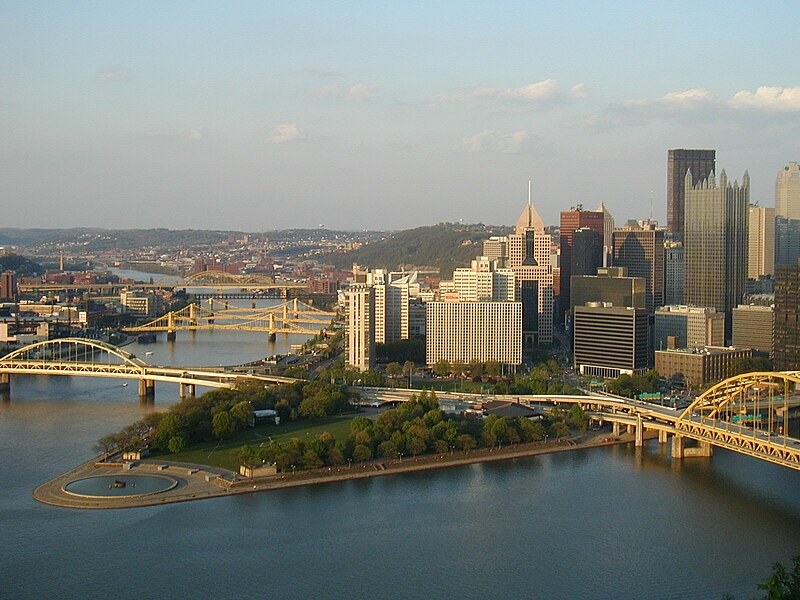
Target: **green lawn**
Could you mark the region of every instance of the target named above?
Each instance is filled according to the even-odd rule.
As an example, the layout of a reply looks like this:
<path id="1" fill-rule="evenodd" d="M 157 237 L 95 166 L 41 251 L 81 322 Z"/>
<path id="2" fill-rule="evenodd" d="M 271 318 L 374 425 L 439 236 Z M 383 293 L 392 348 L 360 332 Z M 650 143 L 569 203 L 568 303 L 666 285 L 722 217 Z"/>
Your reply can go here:
<path id="1" fill-rule="evenodd" d="M 215 441 L 196 444 L 177 454 L 167 453 L 155 453 L 150 456 L 178 462 L 186 462 L 224 468 L 234 471 L 239 470 L 234 457 L 234 451 L 246 443 L 256 447 L 263 443 L 269 443 L 270 439 L 279 442 L 295 437 L 313 439 L 325 432 L 330 432 L 337 440 L 344 441 L 350 433 L 350 421 L 359 414 L 352 414 L 313 420 L 309 419 L 277 425 L 265 425 L 239 432 L 220 442 Z"/>

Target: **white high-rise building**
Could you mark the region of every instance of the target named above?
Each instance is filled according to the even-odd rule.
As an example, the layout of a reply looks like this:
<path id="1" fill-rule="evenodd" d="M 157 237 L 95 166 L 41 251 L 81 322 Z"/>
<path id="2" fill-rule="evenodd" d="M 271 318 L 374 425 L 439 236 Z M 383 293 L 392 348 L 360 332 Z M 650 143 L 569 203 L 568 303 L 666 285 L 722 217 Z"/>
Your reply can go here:
<path id="1" fill-rule="evenodd" d="M 410 336 L 409 302 L 411 298 L 416 297 L 419 291 L 419 285 L 417 281 L 417 272 L 406 273 L 388 272 L 382 269 L 377 269 L 366 273 L 366 284 L 374 288 L 375 301 L 374 320 L 375 343 L 383 343 L 406 339 Z"/>
<path id="2" fill-rule="evenodd" d="M 473 260 L 470 268 L 458 268 L 453 273 L 453 289 L 458 295 L 459 301 L 478 302 L 503 301 L 515 301 L 515 278 L 513 270 L 499 267 L 497 261 L 491 260 L 485 256 L 481 256 Z"/>
<path id="3" fill-rule="evenodd" d="M 358 371 L 366 371 L 374 367 L 375 357 L 375 341 L 374 328 L 375 302 L 375 291 L 371 285 L 363 284 L 355 284 L 344 290 L 347 314 L 346 348 L 347 366 Z"/>
<path id="4" fill-rule="evenodd" d="M 800 219 L 800 165 L 796 162 L 791 162 L 782 169 L 777 175 L 775 189 L 775 209 L 776 215 L 789 219 Z"/>

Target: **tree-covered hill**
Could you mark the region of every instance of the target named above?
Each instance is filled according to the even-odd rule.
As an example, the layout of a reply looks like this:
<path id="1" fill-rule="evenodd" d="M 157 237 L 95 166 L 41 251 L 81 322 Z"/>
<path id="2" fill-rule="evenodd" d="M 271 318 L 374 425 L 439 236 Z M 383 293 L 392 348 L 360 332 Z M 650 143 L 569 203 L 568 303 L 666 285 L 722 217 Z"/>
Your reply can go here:
<path id="1" fill-rule="evenodd" d="M 23 256 L 17 255 L 4 255 L 0 257 L 0 272 L 8 270 L 13 271 L 19 276 L 29 277 L 41 275 L 44 271 L 43 266 Z"/>
<path id="2" fill-rule="evenodd" d="M 347 268 L 356 263 L 371 268 L 383 268 L 395 270 L 403 267 L 407 269 L 437 269 L 444 278 L 449 278 L 454 268 L 468 266 L 471 260 L 482 252 L 482 242 L 491 236 L 506 235 L 512 230 L 508 227 L 488 226 L 482 224 L 468 225 L 449 223 L 441 223 L 436 225 L 389 233 L 382 239 L 368 243 L 354 250 L 327 255 L 324 260 L 340 268 Z"/>

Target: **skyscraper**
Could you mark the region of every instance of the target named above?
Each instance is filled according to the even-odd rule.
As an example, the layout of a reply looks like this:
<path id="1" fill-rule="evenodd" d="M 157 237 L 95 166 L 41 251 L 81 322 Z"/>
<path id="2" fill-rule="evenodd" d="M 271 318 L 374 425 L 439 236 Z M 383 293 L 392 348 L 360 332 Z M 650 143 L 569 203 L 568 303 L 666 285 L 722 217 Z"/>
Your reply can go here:
<path id="1" fill-rule="evenodd" d="M 775 296 L 775 327 L 774 366 L 775 370 L 797 370 L 800 366 L 800 262 L 793 265 L 776 265 Z"/>
<path id="2" fill-rule="evenodd" d="M 366 371 L 374 367 L 375 357 L 375 337 L 374 330 L 375 308 L 375 291 L 372 285 L 362 284 L 355 284 L 345 290 L 347 313 L 347 325 L 346 346 L 347 366 L 359 371 Z"/>
<path id="3" fill-rule="evenodd" d="M 561 255 L 560 288 L 559 310 L 561 315 L 571 307 L 570 292 L 570 278 L 572 274 L 573 248 L 573 235 L 576 230 L 586 227 L 593 230 L 603 237 L 605 233 L 605 212 L 585 211 L 578 207 L 577 209 L 560 212 L 560 247 Z"/>
<path id="4" fill-rule="evenodd" d="M 646 308 L 652 314 L 655 308 L 664 305 L 664 231 L 656 229 L 654 225 L 648 224 L 645 228 L 637 229 L 629 228 L 613 231 L 614 266 L 626 268 L 629 277 L 643 277 L 646 282 Z"/>
<path id="5" fill-rule="evenodd" d="M 685 300 L 687 304 L 704 307 L 713 307 L 726 314 L 726 338 L 730 339 L 731 310 L 741 302 L 746 292 L 750 177 L 745 170 L 741 185 L 737 182 L 730 183 L 723 169 L 718 184 L 713 173 L 699 185 L 693 185 L 692 173 L 687 173 L 685 180 Z"/>
<path id="6" fill-rule="evenodd" d="M 665 283 L 664 304 L 668 305 L 683 304 L 684 300 L 685 270 L 685 263 L 684 248 L 682 242 L 665 242 Z"/>
<path id="7" fill-rule="evenodd" d="M 603 266 L 603 259 L 604 245 L 602 236 L 595 231 L 589 228 L 583 228 L 576 230 L 573 234 L 573 249 L 571 269 L 572 276 L 593 275 L 597 275 L 597 269 Z"/>
<path id="8" fill-rule="evenodd" d="M 692 185 L 702 182 L 715 171 L 715 150 L 669 149 L 668 154 L 667 177 L 667 208 L 668 228 L 672 234 L 672 240 L 679 241 L 684 240 L 685 204 L 685 179 L 687 171 L 691 170 L 693 178 Z"/>
<path id="9" fill-rule="evenodd" d="M 775 193 L 775 207 L 776 215 L 789 219 L 800 219 L 800 164 L 793 162 L 785 166 L 778 174 L 776 178 Z"/>
<path id="10" fill-rule="evenodd" d="M 748 256 L 748 278 L 757 279 L 762 276 L 774 274 L 775 258 L 775 209 L 766 207 L 750 206 L 749 211 Z"/>

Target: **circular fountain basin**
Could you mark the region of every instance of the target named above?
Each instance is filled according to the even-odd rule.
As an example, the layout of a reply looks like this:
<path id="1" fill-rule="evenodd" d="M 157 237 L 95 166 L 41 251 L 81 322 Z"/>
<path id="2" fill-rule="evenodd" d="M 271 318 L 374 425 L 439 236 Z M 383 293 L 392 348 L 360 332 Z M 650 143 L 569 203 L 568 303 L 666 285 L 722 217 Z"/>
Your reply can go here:
<path id="1" fill-rule="evenodd" d="M 174 488 L 178 482 L 174 478 L 160 475 L 107 475 L 83 478 L 68 483 L 62 488 L 65 493 L 76 496 L 88 498 L 108 498 L 123 497 L 127 498 L 160 493 Z"/>

